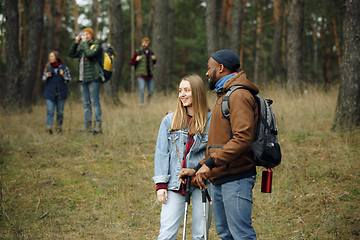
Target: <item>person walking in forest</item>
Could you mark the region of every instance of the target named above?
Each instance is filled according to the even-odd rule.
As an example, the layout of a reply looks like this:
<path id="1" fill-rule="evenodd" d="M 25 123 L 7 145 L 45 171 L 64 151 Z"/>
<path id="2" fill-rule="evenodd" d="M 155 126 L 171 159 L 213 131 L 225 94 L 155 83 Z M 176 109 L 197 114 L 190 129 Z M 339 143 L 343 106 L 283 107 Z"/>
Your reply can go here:
<path id="1" fill-rule="evenodd" d="M 218 236 L 224 240 L 232 239 L 243 240 L 249 240 L 256 239 L 256 235 L 252 223 L 251 215 L 253 199 L 252 198 L 252 190 L 254 186 L 256 178 L 256 165 L 253 160 L 253 154 L 251 149 L 251 145 L 255 138 L 258 120 L 258 110 L 257 103 L 253 95 L 259 92 L 259 88 L 249 81 L 244 71 L 236 72 L 240 65 L 239 57 L 231 50 L 221 50 L 212 54 L 207 64 L 208 70 L 206 74 L 209 78 L 209 85 L 211 90 L 216 89 L 218 98 L 214 108 L 209 131 L 206 157 L 193 169 L 183 169 L 179 174 L 180 178 L 196 175 L 196 179 L 200 188 L 207 188 L 203 180 L 211 179 L 211 193 L 213 202 L 214 220 L 215 225 Z M 225 93 L 234 85 L 242 85 L 247 89 L 238 89 L 231 94 L 229 99 L 230 111 L 230 121 L 223 117 L 221 106 Z"/>
<path id="2" fill-rule="evenodd" d="M 101 83 L 102 83 L 103 74 L 100 66 L 102 50 L 100 42 L 96 39 L 94 39 L 94 31 L 90 28 L 86 28 L 75 38 L 75 42 L 71 46 L 67 56 L 74 58 L 79 58 L 79 81 L 81 84 L 81 97 L 84 108 L 85 121 L 80 131 L 81 132 L 103 133 L 101 128 L 102 122 L 101 120 L 102 114 L 99 96 Z M 95 114 L 94 129 L 91 128 L 92 124 L 92 106 Z"/>
<path id="3" fill-rule="evenodd" d="M 155 166 L 155 175 L 152 179 L 156 185 L 157 195 L 157 199 L 162 205 L 160 225 L 161 223 L 158 239 L 175 239 L 181 223 L 185 210 L 185 186 L 178 177 L 181 167 L 194 168 L 205 155 L 208 135 L 208 131 L 211 115 L 207 104 L 206 91 L 203 80 L 197 75 L 189 75 L 181 80 L 179 87 L 179 91 L 178 100 L 174 112 L 166 115 L 163 119 L 160 126 L 157 140 L 154 160 Z M 190 187 L 193 207 L 192 220 L 193 224 L 192 227 L 193 239 L 204 239 L 204 223 L 202 203 L 202 193 L 200 189 L 193 186 Z M 207 204 L 207 227 L 210 226 L 212 213 L 209 204 Z"/>
<path id="4" fill-rule="evenodd" d="M 148 96 L 148 100 L 149 102 L 154 91 L 154 81 L 153 76 L 154 70 L 154 66 L 156 63 L 156 57 L 149 47 L 150 43 L 150 39 L 146 37 L 142 39 L 141 48 L 135 51 L 130 61 L 130 65 L 135 66 L 136 71 L 139 90 L 139 100 L 140 106 L 144 106 L 144 102 L 145 82 L 147 86 Z"/>
<path id="5" fill-rule="evenodd" d="M 62 130 L 63 116 L 65 101 L 67 97 L 67 83 L 70 82 L 71 78 L 68 68 L 64 64 L 62 59 L 57 51 L 52 51 L 49 55 L 49 60 L 46 65 L 44 71 L 42 78 L 42 82 L 46 83 L 44 91 L 44 97 L 46 100 L 47 111 L 46 122 L 46 132 L 52 135 L 52 128 L 55 110 L 56 107 L 56 130 L 59 134 Z"/>

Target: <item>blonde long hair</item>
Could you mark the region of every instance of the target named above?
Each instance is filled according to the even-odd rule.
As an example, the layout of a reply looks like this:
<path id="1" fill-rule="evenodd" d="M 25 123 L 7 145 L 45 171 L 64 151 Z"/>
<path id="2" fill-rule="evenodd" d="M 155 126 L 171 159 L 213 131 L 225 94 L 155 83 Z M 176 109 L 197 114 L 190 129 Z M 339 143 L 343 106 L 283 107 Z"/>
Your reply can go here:
<path id="1" fill-rule="evenodd" d="M 188 81 L 190 83 L 192 98 L 192 106 L 194 111 L 194 115 L 191 119 L 189 124 L 187 118 L 187 110 L 180 99 L 178 99 L 174 112 L 172 120 L 171 127 L 170 131 L 184 129 L 188 126 L 188 131 L 190 135 L 194 135 L 197 133 L 204 134 L 206 131 L 207 118 L 208 108 L 205 85 L 203 81 L 199 75 L 195 74 L 191 74 L 183 78 L 180 82 L 184 81 Z"/>

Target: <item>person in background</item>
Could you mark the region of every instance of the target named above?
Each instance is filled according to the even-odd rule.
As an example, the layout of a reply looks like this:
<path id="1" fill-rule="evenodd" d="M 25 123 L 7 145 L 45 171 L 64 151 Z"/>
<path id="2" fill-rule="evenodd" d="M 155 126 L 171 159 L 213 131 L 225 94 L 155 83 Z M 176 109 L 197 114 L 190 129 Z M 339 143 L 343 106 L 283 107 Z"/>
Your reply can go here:
<path id="1" fill-rule="evenodd" d="M 130 65 L 135 66 L 138 84 L 139 90 L 139 100 L 140 106 L 144 106 L 144 101 L 145 83 L 147 84 L 148 94 L 148 100 L 149 102 L 154 91 L 154 80 L 153 76 L 154 70 L 154 66 L 156 63 L 157 58 L 156 57 L 149 47 L 150 43 L 150 39 L 146 37 L 142 39 L 141 47 L 139 50 L 135 51 L 133 56 L 130 61 Z"/>
<path id="2" fill-rule="evenodd" d="M 258 110 L 257 103 L 253 95 L 259 92 L 258 87 L 249 81 L 244 71 L 236 72 L 240 65 L 240 61 L 237 54 L 230 50 L 224 49 L 213 53 L 207 64 L 208 70 L 206 74 L 209 78 L 209 84 L 210 90 L 215 90 L 218 97 L 217 101 L 213 110 L 212 118 L 210 126 L 206 156 L 194 169 L 183 169 L 179 175 L 182 180 L 184 176 L 192 176 L 196 174 L 196 179 L 200 188 L 207 188 L 203 181 L 209 179 L 211 182 L 211 191 L 213 203 L 214 221 L 217 233 L 220 238 L 224 240 L 234 239 L 239 240 L 252 240 L 256 239 L 256 234 L 252 225 L 252 220 L 251 216 L 253 200 L 252 193 L 256 178 L 256 165 L 253 160 L 253 153 L 251 149 L 251 145 L 255 138 L 258 120 Z M 221 109 L 221 104 L 226 93 L 231 86 L 241 85 L 247 88 L 234 91 L 229 98 L 230 114 L 230 121 L 223 117 Z M 231 137 L 230 130 L 233 136 Z"/>
<path id="3" fill-rule="evenodd" d="M 155 175 L 152 179 L 156 185 L 157 195 L 157 199 L 162 205 L 160 225 L 161 223 L 158 239 L 175 239 L 185 212 L 185 186 L 177 176 L 182 168 L 194 168 L 205 155 L 208 136 L 208 130 L 211 117 L 211 113 L 208 109 L 205 86 L 203 80 L 197 75 L 189 75 L 181 80 L 179 87 L 179 91 L 178 100 L 174 112 L 166 115 L 163 119 L 160 126 L 157 140 L 154 160 L 155 166 Z M 198 187 L 191 186 L 191 192 L 193 208 L 192 219 L 192 231 L 194 240 L 204 239 L 204 223 L 202 201 L 202 192 Z M 207 204 L 207 225 L 209 228 L 211 221 L 212 213 L 209 202 Z"/>
<path id="4" fill-rule="evenodd" d="M 79 58 L 79 81 L 81 84 L 81 97 L 84 109 L 85 120 L 80 132 L 102 133 L 102 114 L 99 96 L 101 83 L 102 83 L 103 74 L 100 66 L 102 50 L 100 42 L 96 39 L 94 39 L 94 31 L 90 28 L 85 28 L 75 39 L 67 55 L 72 58 Z M 94 123 L 95 127 L 91 129 L 92 121 L 92 106 L 94 110 L 95 119 Z"/>
<path id="5" fill-rule="evenodd" d="M 46 122 L 46 132 L 52 135 L 52 129 L 55 110 L 56 107 L 56 130 L 59 134 L 62 130 L 63 118 L 64 107 L 67 96 L 67 83 L 70 82 L 71 78 L 68 68 L 64 64 L 62 59 L 57 51 L 52 51 L 49 55 L 49 60 L 46 65 L 44 71 L 42 78 L 42 82 L 46 83 L 44 91 L 44 97 L 46 100 L 47 111 Z"/>

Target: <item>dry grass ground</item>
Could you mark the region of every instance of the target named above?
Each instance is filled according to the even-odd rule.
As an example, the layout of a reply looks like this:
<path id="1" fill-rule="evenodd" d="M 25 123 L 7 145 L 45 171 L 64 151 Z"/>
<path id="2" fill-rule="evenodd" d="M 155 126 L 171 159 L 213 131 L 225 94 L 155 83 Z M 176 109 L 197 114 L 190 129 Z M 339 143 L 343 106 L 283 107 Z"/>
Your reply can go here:
<path id="1" fill-rule="evenodd" d="M 78 132 L 83 120 L 83 108 L 78 99 L 69 99 L 65 106 L 64 133 L 49 135 L 45 133 L 45 123 L 46 109 L 45 105 L 34 107 L 33 113 L 0 118 L 0 166 L 3 198 L 0 222 L 0 239 L 156 239 L 159 227 L 160 206 L 156 201 L 154 185 L 151 180 L 153 173 L 153 159 L 158 128 L 163 115 L 175 106 L 176 94 L 166 98 L 159 94 L 154 96 L 153 102 L 142 109 L 138 107 L 136 94 L 126 94 L 121 97 L 127 107 L 120 108 L 107 106 L 103 103 L 103 135 L 82 134 Z M 322 92 L 310 91 L 299 97 L 290 96 L 283 90 L 269 90 L 261 96 L 272 98 L 280 132 L 279 136 L 283 153 L 283 163 L 274 170 L 272 194 L 264 194 L 260 192 L 261 174 L 262 168 L 258 168 L 258 179 L 254 189 L 253 224 L 259 239 L 360 239 L 360 233 L 360 165 L 359 130 L 352 133 L 336 133 L 331 131 L 337 96 L 337 91 Z M 212 224 L 209 239 L 218 239 Z M 215 100 L 214 95 L 208 95 L 211 109 Z M 191 232 L 191 218 L 188 226 L 189 240 Z M 181 230 L 177 239 L 181 239 Z"/>

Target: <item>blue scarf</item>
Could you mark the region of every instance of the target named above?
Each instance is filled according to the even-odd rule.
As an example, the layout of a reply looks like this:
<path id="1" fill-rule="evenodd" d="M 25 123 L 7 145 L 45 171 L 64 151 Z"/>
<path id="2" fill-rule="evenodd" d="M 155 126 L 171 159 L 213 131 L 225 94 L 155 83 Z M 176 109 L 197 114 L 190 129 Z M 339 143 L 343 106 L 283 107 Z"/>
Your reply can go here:
<path id="1" fill-rule="evenodd" d="M 219 92 L 223 89 L 223 85 L 224 85 L 226 81 L 238 73 L 236 72 L 235 72 L 220 79 L 215 85 L 217 92 Z"/>

